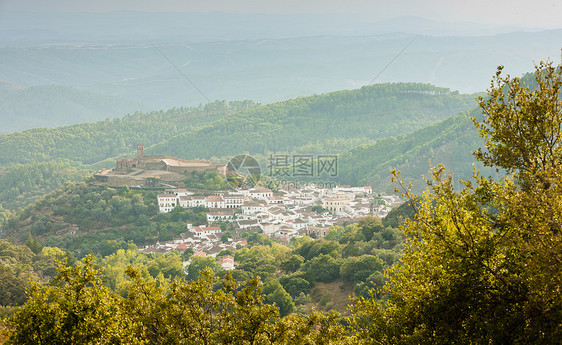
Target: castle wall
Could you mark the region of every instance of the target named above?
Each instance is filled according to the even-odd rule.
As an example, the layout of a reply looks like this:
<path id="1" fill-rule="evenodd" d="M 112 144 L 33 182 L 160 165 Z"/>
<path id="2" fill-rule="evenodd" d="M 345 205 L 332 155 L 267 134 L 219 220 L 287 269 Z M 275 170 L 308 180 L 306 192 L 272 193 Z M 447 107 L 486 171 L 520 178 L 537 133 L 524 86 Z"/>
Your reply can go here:
<path id="1" fill-rule="evenodd" d="M 147 161 L 145 160 L 144 164 L 144 168 L 148 170 L 167 170 L 166 168 L 166 164 L 162 161 Z"/>
<path id="2" fill-rule="evenodd" d="M 167 166 L 166 169 L 168 171 L 174 172 L 182 174 L 185 174 L 193 172 L 206 172 L 208 173 L 217 171 L 216 167 L 211 166 L 203 167 L 189 167 L 171 166 Z"/>
<path id="3" fill-rule="evenodd" d="M 136 159 L 126 158 L 118 158 L 116 162 L 116 170 L 126 170 L 130 169 L 135 168 L 138 166 L 138 162 Z"/>

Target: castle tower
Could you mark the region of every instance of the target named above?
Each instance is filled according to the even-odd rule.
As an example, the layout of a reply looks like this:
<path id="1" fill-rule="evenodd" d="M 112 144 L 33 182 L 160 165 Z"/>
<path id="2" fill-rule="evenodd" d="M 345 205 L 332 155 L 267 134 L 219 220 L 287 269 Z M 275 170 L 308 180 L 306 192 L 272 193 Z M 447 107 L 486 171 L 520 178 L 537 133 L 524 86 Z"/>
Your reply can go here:
<path id="1" fill-rule="evenodd" d="M 143 143 L 138 143 L 137 146 L 137 158 L 138 162 L 137 166 L 140 168 L 144 168 L 144 148 Z"/>

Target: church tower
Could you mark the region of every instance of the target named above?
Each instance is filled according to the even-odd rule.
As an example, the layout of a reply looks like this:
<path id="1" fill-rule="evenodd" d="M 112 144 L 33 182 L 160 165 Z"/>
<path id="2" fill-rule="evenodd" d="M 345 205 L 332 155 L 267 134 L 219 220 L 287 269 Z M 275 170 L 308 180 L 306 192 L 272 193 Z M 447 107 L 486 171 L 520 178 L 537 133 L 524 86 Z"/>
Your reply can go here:
<path id="1" fill-rule="evenodd" d="M 138 162 L 137 166 L 140 168 L 144 168 L 145 164 L 144 163 L 144 148 L 143 143 L 138 143 L 137 146 L 137 158 Z"/>

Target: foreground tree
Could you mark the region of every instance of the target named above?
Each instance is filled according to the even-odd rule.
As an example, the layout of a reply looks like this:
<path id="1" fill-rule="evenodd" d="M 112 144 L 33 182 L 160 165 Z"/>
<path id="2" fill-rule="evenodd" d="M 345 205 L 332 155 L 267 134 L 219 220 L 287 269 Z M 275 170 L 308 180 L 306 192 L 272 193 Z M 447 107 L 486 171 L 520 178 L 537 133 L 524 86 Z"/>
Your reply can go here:
<path id="1" fill-rule="evenodd" d="M 275 327 L 275 322 L 278 318 L 278 311 L 276 307 L 263 303 L 264 297 L 260 294 L 261 282 L 256 278 L 243 285 L 237 283 L 229 274 L 221 281 L 213 275 L 213 271 L 207 268 L 203 270 L 197 281 L 175 281 L 166 287 L 156 285 L 154 280 L 142 278 L 139 272 L 131 268 L 127 272 L 133 279 L 126 302 L 127 315 L 137 327 L 135 333 L 152 344 L 225 344 L 229 343 L 256 344 L 258 339 L 267 338 L 267 332 Z"/>
<path id="2" fill-rule="evenodd" d="M 543 174 L 549 174 L 559 169 L 562 157 L 562 149 L 560 140 L 562 140 L 562 100 L 560 93 L 562 86 L 561 69 L 548 62 L 541 62 L 536 68 L 535 78 L 528 77 L 521 79 L 501 75 L 503 67 L 499 67 L 488 94 L 488 98 L 479 97 L 478 101 L 484 116 L 482 120 L 473 119 L 475 125 L 485 140 L 486 150 L 479 149 L 475 153 L 476 157 L 488 166 L 501 168 L 523 180 L 537 178 L 541 178 Z"/>
<path id="3" fill-rule="evenodd" d="M 136 340 L 132 332 L 131 326 L 124 314 L 119 302 L 120 298 L 101 283 L 100 272 L 93 267 L 93 256 L 85 257 L 82 264 L 75 267 L 67 267 L 64 263 L 59 263 L 59 273 L 52 284 L 44 287 L 34 285 L 31 291 L 31 297 L 28 301 L 15 315 L 10 321 L 12 332 L 7 342 L 9 344 L 94 344 L 143 343 Z"/>
<path id="4" fill-rule="evenodd" d="M 441 165 L 433 169 L 427 192 L 418 200 L 407 192 L 419 206 L 414 220 L 407 223 L 405 230 L 409 238 L 401 264 L 389 272 L 389 282 L 382 291 L 389 297 L 387 303 L 358 297 L 352 307 L 354 325 L 359 339 L 366 343 L 391 344 L 556 344 L 562 337 L 562 234 L 560 230 L 562 203 L 560 130 L 562 115 L 560 70 L 549 63 L 542 63 L 537 66 L 535 83 L 525 86 L 519 78 L 502 77 L 500 67 L 489 91 L 489 98 L 480 100 L 484 120 L 473 119 L 486 141 L 486 150 L 478 150 L 475 155 L 486 164 L 507 170 L 510 175 L 500 183 L 474 173 L 474 183 L 466 181 L 462 191 L 454 191 L 451 177 L 446 175 Z"/>
<path id="5" fill-rule="evenodd" d="M 349 344 L 345 327 L 340 322 L 340 316 L 336 313 L 325 314 L 315 313 L 309 316 L 292 315 L 280 319 L 278 307 L 264 302 L 265 297 L 262 293 L 262 283 L 257 277 L 242 283 L 235 281 L 229 273 L 221 280 L 208 268 L 203 269 L 195 281 L 185 280 L 161 281 L 130 267 L 126 268 L 129 279 L 126 299 L 101 284 L 101 272 L 93 266 L 93 256 L 88 256 L 77 267 L 68 267 L 61 263 L 59 267 L 59 273 L 52 284 L 42 287 L 34 286 L 29 300 L 7 323 L 7 344 L 211 344 L 277 344 L 281 345 L 298 344 Z M 6 325 L 0 323 L 0 331 L 2 331 Z"/>

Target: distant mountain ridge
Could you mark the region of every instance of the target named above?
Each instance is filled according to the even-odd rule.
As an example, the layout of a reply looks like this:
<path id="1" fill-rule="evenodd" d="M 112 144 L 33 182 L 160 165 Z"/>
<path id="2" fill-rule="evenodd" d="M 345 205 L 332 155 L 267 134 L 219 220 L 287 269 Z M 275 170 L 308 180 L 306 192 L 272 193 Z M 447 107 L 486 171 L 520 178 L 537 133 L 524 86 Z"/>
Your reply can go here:
<path id="1" fill-rule="evenodd" d="M 357 88 L 372 82 L 374 77 L 391 61 L 395 60 L 374 82 L 416 82 L 444 85 L 464 93 L 484 91 L 497 66 L 503 64 L 511 75 L 518 75 L 532 69 L 534 61 L 549 58 L 558 60 L 562 30 L 550 30 L 541 32 L 517 32 L 491 36 L 429 36 L 407 33 L 389 33 L 359 36 L 323 35 L 293 38 L 192 41 L 180 31 L 175 39 L 153 39 L 145 38 L 141 41 L 72 41 L 62 44 L 59 40 L 50 44 L 0 47 L 0 77 L 28 87 L 54 83 L 151 104 L 155 109 L 197 105 L 215 99 L 234 100 L 251 99 L 264 104 L 305 96 L 345 89 Z M 195 86 L 186 80 L 185 75 Z"/>
<path id="2" fill-rule="evenodd" d="M 466 22 L 457 22 L 437 21 L 417 16 L 406 16 L 383 19 L 374 19 L 370 16 L 339 14 L 274 14 L 211 12 L 189 12 L 185 13 L 120 11 L 101 13 L 75 12 L 52 12 L 47 15 L 43 13 L 6 11 L 1 17 L 0 31 L 4 33 L 0 42 L 15 44 L 76 41 L 85 42 L 108 40 L 120 41 L 127 40 L 163 40 L 178 39 L 194 41 L 262 39 L 291 38 L 324 35 L 370 35 L 394 32 L 422 35 L 432 35 L 445 36 L 460 35 L 464 36 L 487 35 L 516 31 L 539 31 L 541 28 L 495 26 Z M 142 22 L 142 26 L 137 25 Z"/>
<path id="3" fill-rule="evenodd" d="M 146 152 L 157 154 L 168 154 L 182 158 L 209 158 L 240 154 L 246 152 L 253 154 L 264 154 L 268 152 L 291 152 L 305 146 L 318 143 L 319 147 L 307 153 L 339 153 L 346 149 L 345 140 L 355 141 L 362 140 L 366 142 L 412 132 L 428 125 L 475 106 L 474 95 L 462 95 L 456 92 L 426 84 L 408 83 L 389 83 L 364 87 L 360 89 L 341 91 L 307 97 L 303 97 L 250 109 L 224 117 L 193 132 L 181 133 L 163 142 L 147 148 Z M 339 138 L 344 141 L 341 147 L 334 147 L 327 151 L 322 144 Z"/>
<path id="4" fill-rule="evenodd" d="M 6 89 L 0 93 L 0 121 L 2 125 L 0 133 L 4 133 L 34 128 L 53 128 L 75 124 L 99 121 L 107 118 L 111 119 L 121 117 L 125 114 L 149 109 L 149 106 L 141 102 L 125 99 L 121 97 L 103 95 L 60 85 L 49 85 L 26 88 L 13 82 L 4 81 L 0 87 Z"/>

